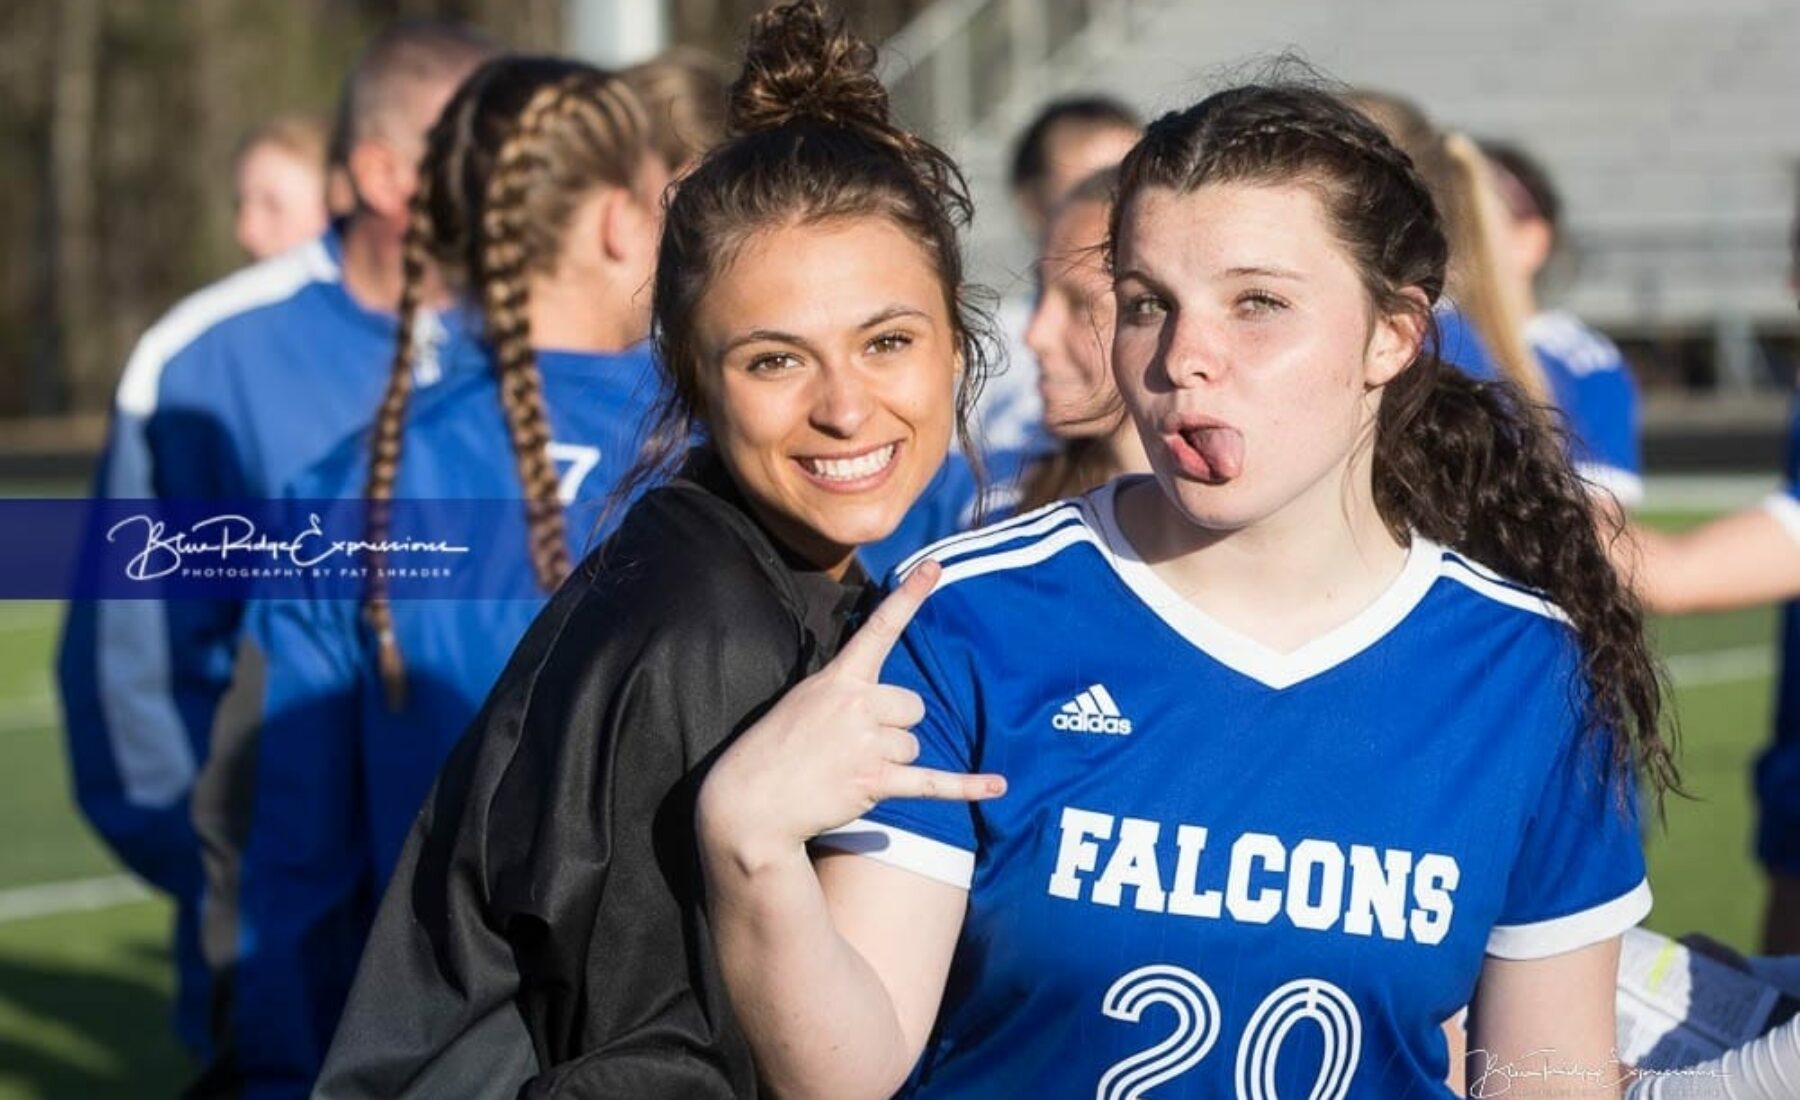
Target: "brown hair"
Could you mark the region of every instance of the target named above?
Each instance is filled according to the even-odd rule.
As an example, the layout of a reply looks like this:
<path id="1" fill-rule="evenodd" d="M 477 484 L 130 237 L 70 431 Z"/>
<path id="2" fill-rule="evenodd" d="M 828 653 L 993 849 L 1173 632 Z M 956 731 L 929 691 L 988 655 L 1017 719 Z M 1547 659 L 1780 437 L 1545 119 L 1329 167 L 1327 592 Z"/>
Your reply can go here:
<path id="1" fill-rule="evenodd" d="M 560 251 L 560 240 L 579 201 L 598 186 L 633 187 L 646 149 L 645 120 L 635 97 L 618 77 L 582 64 L 551 58 L 508 57 L 483 65 L 456 93 L 429 134 L 403 251 L 404 288 L 399 309 L 397 345 L 386 391 L 374 424 L 366 493 L 370 508 L 368 541 L 378 545 L 385 537 L 404 439 L 404 414 L 413 386 L 413 341 L 427 269 L 436 269 L 450 286 L 479 304 L 526 503 L 530 551 L 539 586 L 551 590 L 569 573 L 570 557 L 554 468 L 548 453 L 549 425 L 529 329 L 528 275 L 552 270 Z M 379 559 L 372 563 L 364 613 L 379 646 L 381 672 L 392 706 L 402 706 L 405 679 Z"/>
<path id="2" fill-rule="evenodd" d="M 1547 405 L 1553 400 L 1543 370 L 1524 337 L 1524 304 L 1515 300 L 1509 280 L 1498 277 L 1500 261 L 1494 250 L 1495 236 L 1503 222 L 1501 204 L 1488 175 L 1490 169 L 1477 144 L 1462 134 L 1441 132 L 1416 105 L 1398 96 L 1370 90 L 1359 90 L 1348 96 L 1350 103 L 1375 122 L 1397 146 L 1408 154 L 1437 202 L 1451 249 L 1446 289 L 1449 296 L 1466 315 L 1504 375 L 1534 404 Z"/>
<path id="3" fill-rule="evenodd" d="M 966 418 L 986 371 L 990 342 L 987 318 L 964 279 L 959 233 L 972 212 L 963 179 L 953 160 L 930 143 L 892 123 L 886 90 L 875 73 L 876 51 L 810 0 L 765 11 L 753 20 L 742 71 L 729 90 L 728 139 L 676 186 L 666 213 L 653 292 L 654 334 L 666 392 L 638 463 L 614 496 L 627 500 L 641 485 L 670 473 L 705 420 L 705 371 L 694 338 L 694 315 L 711 282 L 755 233 L 779 226 L 865 216 L 886 217 L 924 245 L 942 282 L 963 365 L 957 401 L 958 432 L 965 454 L 977 461 Z"/>
<path id="4" fill-rule="evenodd" d="M 1429 338 L 1415 361 L 1384 387 L 1374 432 L 1373 487 L 1376 506 L 1395 537 L 1403 542 L 1415 531 L 1541 591 L 1566 614 L 1581 651 L 1582 720 L 1591 743 L 1602 749 L 1623 795 L 1634 757 L 1656 791 L 1679 788 L 1672 750 L 1659 728 L 1663 692 L 1638 601 L 1615 573 L 1603 548 L 1591 497 L 1570 466 L 1561 435 L 1526 411 L 1512 386 L 1480 383 L 1442 362 Z M 1331 228 L 1361 274 L 1373 308 L 1388 316 L 1413 313 L 1432 328 L 1430 309 L 1444 289 L 1450 248 L 1431 191 L 1411 159 L 1365 116 L 1334 95 L 1310 87 L 1249 85 L 1226 91 L 1156 121 L 1125 161 L 1112 223 L 1114 255 L 1125 211 L 1136 195 L 1153 186 L 1188 192 L 1213 183 L 1311 186 L 1325 208 Z"/>
<path id="5" fill-rule="evenodd" d="M 641 100 L 650 121 L 650 142 L 672 172 L 679 171 L 721 142 L 725 138 L 728 90 L 734 74 L 726 62 L 693 47 L 675 46 L 621 74 Z"/>

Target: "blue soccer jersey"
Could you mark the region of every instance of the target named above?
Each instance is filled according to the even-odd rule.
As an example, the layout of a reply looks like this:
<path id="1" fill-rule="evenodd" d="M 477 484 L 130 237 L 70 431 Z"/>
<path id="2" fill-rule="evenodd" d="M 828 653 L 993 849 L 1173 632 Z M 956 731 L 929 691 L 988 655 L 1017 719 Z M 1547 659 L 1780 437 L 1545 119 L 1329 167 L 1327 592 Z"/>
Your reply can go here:
<path id="1" fill-rule="evenodd" d="M 242 1096 L 305 1096 L 324 1057 L 380 896 L 415 817 L 444 760 L 476 714 L 518 641 L 547 600 L 533 569 L 521 509 L 512 529 L 478 561 L 480 598 L 395 599 L 390 606 L 408 683 L 404 706 L 394 710 L 387 702 L 360 600 L 320 597 L 252 600 L 246 613 L 245 639 L 220 736 L 247 742 L 249 786 L 231 801 L 246 808 L 238 893 L 225 909 L 235 921 L 209 920 L 209 931 L 230 942 L 235 986 L 227 1012 Z M 608 500 L 633 461 L 661 386 L 648 349 L 643 345 L 619 355 L 540 351 L 538 359 L 572 558 L 578 561 L 626 511 Z M 522 490 L 496 378 L 483 361 L 419 401 L 406 423 L 395 498 L 434 502 L 431 537 L 465 545 L 483 544 L 481 527 L 496 523 L 491 504 L 520 498 Z M 289 495 L 304 500 L 358 496 L 366 479 L 369 441 L 354 436 L 297 479 Z M 226 733 L 241 708 L 254 724 L 244 733 Z"/>
<path id="2" fill-rule="evenodd" d="M 1112 501 L 1123 482 L 932 548 L 944 575 L 888 661 L 881 678 L 924 697 L 921 764 L 1005 774 L 1009 793 L 983 804 L 892 801 L 821 840 L 969 890 L 969 906 L 936 1026 L 905 1093 L 914 1096 L 1369 1098 L 1448 1096 L 1442 1022 L 1469 1002 L 1485 955 L 1524 960 L 1568 951 L 1618 934 L 1643 918 L 1651 903 L 1633 814 L 1579 723 L 1579 656 L 1564 618 L 1540 597 L 1441 547 L 1416 538 L 1399 578 L 1355 619 L 1290 653 L 1278 653 L 1211 620 L 1163 582 L 1119 534 Z"/>
<path id="3" fill-rule="evenodd" d="M 1644 500 L 1638 384 L 1615 343 L 1566 311 L 1551 311 L 1534 317 L 1526 329 L 1527 340 L 1542 365 L 1556 403 L 1563 413 L 1570 436 L 1571 456 L 1581 477 L 1594 487 L 1610 493 L 1623 507 L 1635 507 Z"/>
<path id="4" fill-rule="evenodd" d="M 372 418 L 389 375 L 397 332 L 394 316 L 362 305 L 344 285 L 341 233 L 335 227 L 317 239 L 231 275 L 183 300 L 144 333 L 125 366 L 94 490 L 98 498 L 185 501 L 276 498 L 287 481 Z M 197 932 L 201 867 L 199 845 L 189 820 L 194 778 L 206 759 L 215 707 L 228 684 L 243 611 L 242 601 L 222 598 L 179 600 L 86 600 L 70 602 L 57 668 L 76 798 L 86 817 L 124 863 L 177 900 L 178 1027 L 191 1048 L 205 1049 L 209 999 Z M 464 342 L 463 318 L 422 314 L 413 374 L 421 388 L 438 382 L 455 347 Z"/>

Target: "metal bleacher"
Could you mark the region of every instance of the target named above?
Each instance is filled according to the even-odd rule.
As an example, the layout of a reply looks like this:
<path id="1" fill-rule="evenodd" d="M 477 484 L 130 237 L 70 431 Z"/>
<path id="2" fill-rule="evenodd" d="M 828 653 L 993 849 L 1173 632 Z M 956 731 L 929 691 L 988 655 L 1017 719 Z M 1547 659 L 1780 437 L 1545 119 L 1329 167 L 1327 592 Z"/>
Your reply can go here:
<path id="1" fill-rule="evenodd" d="M 1237 76 L 1255 75 L 1259 62 L 1290 49 L 1333 78 L 1416 97 L 1438 121 L 1478 136 L 1513 140 L 1543 159 L 1563 191 L 1578 266 L 1560 301 L 1614 332 L 1791 330 L 1795 309 L 1787 273 L 1800 135 L 1800 4 L 1777 0 L 942 0 L 888 44 L 888 72 L 901 112 L 946 143 L 968 169 L 980 213 L 973 238 L 973 270 L 1001 291 L 1015 289 L 1029 253 L 1007 205 L 1004 177 L 1009 142 L 1036 106 L 1055 93 L 1081 88 L 1113 92 L 1151 113 L 1184 104 Z"/>

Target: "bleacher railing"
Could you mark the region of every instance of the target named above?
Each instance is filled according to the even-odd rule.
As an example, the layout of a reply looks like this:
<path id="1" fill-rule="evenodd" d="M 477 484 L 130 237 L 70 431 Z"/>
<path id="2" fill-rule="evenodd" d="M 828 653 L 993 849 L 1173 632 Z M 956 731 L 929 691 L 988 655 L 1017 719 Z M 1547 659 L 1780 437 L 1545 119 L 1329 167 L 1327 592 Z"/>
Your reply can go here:
<path id="1" fill-rule="evenodd" d="M 982 125 L 1011 123 L 1012 117 L 1055 91 L 1053 76 L 1057 59 L 1068 51 L 1094 48 L 1103 38 L 1128 34 L 1141 10 L 1153 6 L 1157 0 L 939 0 L 883 44 L 883 76 L 901 118 L 945 144 L 956 144 Z"/>

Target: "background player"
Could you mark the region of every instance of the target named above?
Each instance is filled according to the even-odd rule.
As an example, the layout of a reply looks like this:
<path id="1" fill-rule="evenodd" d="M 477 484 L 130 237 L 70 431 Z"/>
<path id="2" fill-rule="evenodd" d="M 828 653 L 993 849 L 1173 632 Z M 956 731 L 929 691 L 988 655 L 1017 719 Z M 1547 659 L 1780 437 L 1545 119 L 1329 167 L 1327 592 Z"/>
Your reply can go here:
<path id="1" fill-rule="evenodd" d="M 1619 935 L 1650 906 L 1628 788 L 1634 756 L 1670 780 L 1654 664 L 1636 608 L 1604 560 L 1587 496 L 1552 434 L 1497 392 L 1444 367 L 1425 338 L 1448 252 L 1430 195 L 1409 162 L 1358 113 L 1325 92 L 1248 86 L 1157 121 L 1125 163 L 1112 240 L 1120 312 L 1113 367 L 1157 473 L 939 546 L 827 672 L 798 688 L 720 758 L 698 805 L 715 933 L 731 993 L 767 1077 L 784 1095 L 1141 1095 L 1447 1095 L 1441 1022 L 1474 992 L 1470 1044 L 1503 1064 L 1554 1047 L 1558 1064 L 1607 1072 Z M 862 821 L 827 837 L 815 868 L 805 842 L 858 815 Z M 871 682 L 907 611 L 918 616 Z M 1513 456 L 1496 479 L 1495 449 Z"/>
<path id="2" fill-rule="evenodd" d="M 247 135 L 234 158 L 235 198 L 234 238 L 253 260 L 263 260 L 316 237 L 326 229 L 329 213 L 327 202 L 327 132 L 322 122 L 308 115 L 286 115 L 273 120 Z"/>
<path id="3" fill-rule="evenodd" d="M 96 497 L 226 502 L 275 497 L 295 474 L 369 419 L 379 400 L 395 336 L 393 315 L 402 288 L 400 249 L 425 131 L 462 78 L 495 50 L 486 39 L 460 24 L 410 21 L 374 39 L 346 79 L 338 120 L 357 203 L 355 213 L 311 244 L 246 269 L 185 299 L 143 335 L 126 364 L 96 482 Z M 177 899 L 177 1018 L 181 1036 L 196 1051 L 206 1044 L 205 972 L 197 934 L 201 865 L 188 805 L 194 777 L 206 757 L 214 710 L 228 683 L 242 609 L 240 599 L 72 601 L 59 654 L 57 676 L 77 800 L 85 816 L 129 869 Z M 437 380 L 448 326 L 434 317 L 421 336 L 415 368 L 423 385 Z"/>
<path id="4" fill-rule="evenodd" d="M 369 502 L 424 500 L 432 539 L 495 549 L 460 568 L 472 572 L 429 586 L 434 598 L 393 600 L 377 579 L 361 607 L 327 590 L 305 599 L 264 599 L 251 603 L 232 690 L 220 707 L 213 750 L 194 799 L 208 854 L 207 946 L 220 981 L 223 1042 L 209 1083 L 237 1097 L 306 1096 L 321 1064 L 379 898 L 406 834 L 446 754 L 474 716 L 514 645 L 595 531 L 599 507 L 628 467 L 659 391 L 648 350 L 649 297 L 667 168 L 653 146 L 646 114 L 623 79 L 567 60 L 507 57 L 482 67 L 461 88 L 430 135 L 405 253 L 406 280 L 389 388 L 371 433 L 351 439 L 299 478 L 291 493 L 303 501 L 362 496 Z M 413 388 L 410 341 L 429 269 L 445 274 L 483 324 L 476 362 L 408 408 Z M 495 502 L 522 498 L 527 506 L 495 514 Z M 498 543 L 485 535 L 498 524 L 512 537 Z M 371 530 L 370 542 L 386 539 L 392 524 Z"/>
<path id="5" fill-rule="evenodd" d="M 1498 256 L 1498 276 L 1509 283 L 1508 295 L 1528 319 L 1523 332 L 1571 433 L 1572 456 L 1583 479 L 1628 510 L 1644 501 L 1638 385 L 1616 344 L 1566 310 L 1540 308 L 1538 290 L 1548 267 L 1562 249 L 1561 199 L 1545 169 L 1522 149 L 1503 143 L 1483 143 L 1482 148 L 1506 214 Z"/>
<path id="6" fill-rule="evenodd" d="M 1072 189 L 1095 172 L 1114 166 L 1140 135 L 1143 123 L 1130 107 L 1105 95 L 1078 94 L 1053 101 L 1041 109 L 1021 134 L 1015 146 L 1009 173 L 1009 186 L 1016 214 L 1038 251 L 1050 214 Z M 979 439 L 991 466 L 1011 467 L 1054 447 L 1043 431 L 1043 411 L 1036 385 L 1036 369 L 1023 337 L 1037 302 L 1022 294 L 1008 296 L 997 309 L 996 324 L 1005 348 L 1005 369 L 988 381 L 978 405 Z"/>
<path id="7" fill-rule="evenodd" d="M 1021 477 L 1021 512 L 1081 494 L 1122 474 L 1150 472 L 1142 442 L 1120 399 L 1109 361 L 1117 313 L 1104 252 L 1112 198 L 1118 182 L 1117 169 L 1105 169 L 1077 185 L 1050 216 L 1038 260 L 1039 300 L 1024 338 L 1036 358 L 1045 429 L 1059 441 L 1056 450 L 1033 461 Z"/>

